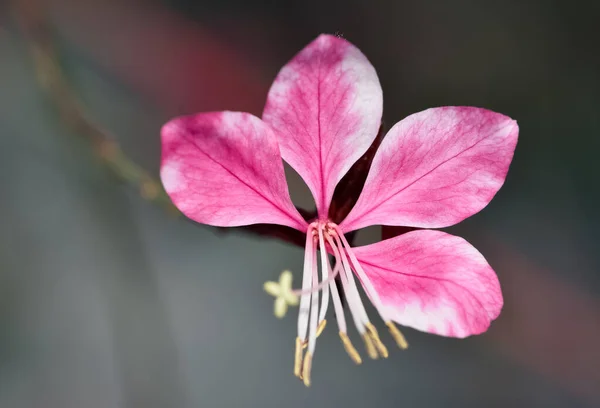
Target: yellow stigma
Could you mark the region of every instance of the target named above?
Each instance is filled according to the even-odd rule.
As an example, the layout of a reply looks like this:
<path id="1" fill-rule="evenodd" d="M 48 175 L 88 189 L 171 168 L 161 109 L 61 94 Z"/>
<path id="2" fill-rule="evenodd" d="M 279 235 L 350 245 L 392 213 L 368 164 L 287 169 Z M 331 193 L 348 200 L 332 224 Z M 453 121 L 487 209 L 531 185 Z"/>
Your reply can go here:
<path id="1" fill-rule="evenodd" d="M 308 387 L 310 386 L 310 377 L 312 362 L 312 356 L 310 352 L 307 352 L 304 357 L 304 359 L 302 369 L 302 378 L 305 386 Z"/>
<path id="2" fill-rule="evenodd" d="M 296 339 L 295 351 L 294 372 L 294 376 L 301 378 L 302 372 L 303 349 L 303 342 L 298 336 Z"/>
<path id="3" fill-rule="evenodd" d="M 269 294 L 275 297 L 274 308 L 274 313 L 277 318 L 282 318 L 284 317 L 289 306 L 296 306 L 298 303 L 298 297 L 292 291 L 292 279 L 293 277 L 291 272 L 286 270 L 282 272 L 278 282 L 269 281 L 264 284 L 264 290 Z"/>
<path id="4" fill-rule="evenodd" d="M 342 341 L 344 347 L 346 351 L 352 360 L 357 364 L 361 364 L 362 360 L 359 354 L 350 341 L 350 340 L 346 333 L 342 332 L 339 332 L 339 335 Z"/>
<path id="5" fill-rule="evenodd" d="M 390 333 L 396 342 L 399 348 L 400 348 L 404 350 L 408 348 L 408 344 L 405 338 L 398 328 L 395 326 L 393 322 L 389 321 L 385 323 L 388 327 Z"/>

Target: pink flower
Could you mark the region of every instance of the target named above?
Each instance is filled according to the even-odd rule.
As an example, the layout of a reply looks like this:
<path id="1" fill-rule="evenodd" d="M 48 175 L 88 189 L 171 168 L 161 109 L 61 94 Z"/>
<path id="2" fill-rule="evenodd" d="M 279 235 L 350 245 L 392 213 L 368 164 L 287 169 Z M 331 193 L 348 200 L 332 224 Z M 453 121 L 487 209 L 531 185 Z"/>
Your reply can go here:
<path id="1" fill-rule="evenodd" d="M 405 118 L 389 130 L 374 157 L 362 193 L 347 217 L 338 226 L 327 217 L 335 186 L 375 140 L 382 118 L 382 91 L 375 70 L 363 54 L 345 39 L 322 34 L 281 69 L 269 92 L 262 120 L 246 112 L 215 112 L 175 118 L 162 128 L 162 181 L 173 202 L 188 217 L 200 223 L 224 227 L 266 223 L 285 225 L 307 234 L 302 287 L 301 294 L 294 372 L 308 385 L 317 336 L 324 327 L 326 310 L 331 297 L 343 345 L 355 362 L 360 363 L 360 356 L 349 340 L 344 312 L 334 277 L 340 278 L 352 320 L 363 338 L 370 358 L 389 355 L 363 307 L 353 272 L 401 349 L 407 342 L 392 322 L 435 334 L 460 338 L 484 332 L 499 314 L 504 302 L 497 277 L 482 255 L 464 239 L 434 230 L 417 230 L 371 245 L 351 248 L 344 234 L 373 224 L 425 228 L 440 228 L 454 225 L 484 208 L 504 183 L 517 141 L 518 127 L 515 121 L 501 114 L 473 107 L 447 107 L 428 109 Z M 291 203 L 283 169 L 282 158 L 302 176 L 315 198 L 318 216 L 308 223 Z M 293 293 L 281 294 L 278 302 L 285 308 L 285 297 Z M 327 254 L 333 254 L 333 267 Z"/>

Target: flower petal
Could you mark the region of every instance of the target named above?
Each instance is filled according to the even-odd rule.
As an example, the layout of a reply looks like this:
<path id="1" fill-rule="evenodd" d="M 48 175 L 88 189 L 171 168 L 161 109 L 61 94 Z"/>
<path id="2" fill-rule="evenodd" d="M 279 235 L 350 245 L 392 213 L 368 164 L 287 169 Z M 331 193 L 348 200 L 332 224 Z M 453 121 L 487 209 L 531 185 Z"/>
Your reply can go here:
<path id="1" fill-rule="evenodd" d="M 374 158 L 365 186 L 357 203 L 341 225 L 345 232 L 375 224 L 409 226 L 428 228 L 440 228 L 455 224 L 483 209 L 490 201 L 503 184 L 517 143 L 518 127 L 515 121 L 503 115 L 483 109 L 468 107 L 444 107 L 430 109 L 411 115 L 395 125 L 387 134 Z"/>
<path id="2" fill-rule="evenodd" d="M 312 192 L 316 202 L 319 215 L 326 217 L 335 186 L 356 160 L 363 155 L 377 135 L 382 113 L 382 92 L 376 72 L 365 56 L 352 44 L 341 38 L 329 35 L 321 35 L 306 47 L 281 69 L 270 90 L 262 119 L 276 130 L 279 140 L 282 156 L 303 178 Z"/>
<path id="3" fill-rule="evenodd" d="M 471 245 L 463 239 L 443 232 L 431 230 L 418 230 L 374 244 L 352 249 L 379 296 L 389 317 L 400 324 L 431 333 L 460 338 L 486 331 L 490 324 L 500 313 L 503 303 L 501 289 L 496 275 L 483 256 Z"/>
<path id="4" fill-rule="evenodd" d="M 306 231 L 307 224 L 295 208 L 290 199 L 276 137 L 272 130 L 258 118 L 247 113 L 233 112 L 214 112 L 176 118 L 165 125 L 162 130 L 162 153 L 161 178 L 165 188 L 174 203 L 186 216 L 200 223 L 218 226 L 237 226 L 261 223 L 280 224 Z"/>

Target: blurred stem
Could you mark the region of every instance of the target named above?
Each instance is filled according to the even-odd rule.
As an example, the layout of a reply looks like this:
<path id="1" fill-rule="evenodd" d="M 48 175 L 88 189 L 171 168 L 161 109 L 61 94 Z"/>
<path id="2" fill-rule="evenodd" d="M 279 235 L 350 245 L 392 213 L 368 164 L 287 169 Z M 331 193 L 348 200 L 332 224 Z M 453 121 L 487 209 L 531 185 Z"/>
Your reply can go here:
<path id="1" fill-rule="evenodd" d="M 74 92 L 63 71 L 56 48 L 52 40 L 53 33 L 45 18 L 43 7 L 38 0 L 14 0 L 13 4 L 17 19 L 31 53 L 38 83 L 45 92 L 56 109 L 61 119 L 72 131 L 88 140 L 97 156 L 101 159 L 105 166 L 121 180 L 133 186 L 144 199 L 157 203 L 173 213 L 177 212 L 159 181 L 151 176 L 148 172 L 128 157 L 108 132 L 88 117 L 79 99 Z"/>

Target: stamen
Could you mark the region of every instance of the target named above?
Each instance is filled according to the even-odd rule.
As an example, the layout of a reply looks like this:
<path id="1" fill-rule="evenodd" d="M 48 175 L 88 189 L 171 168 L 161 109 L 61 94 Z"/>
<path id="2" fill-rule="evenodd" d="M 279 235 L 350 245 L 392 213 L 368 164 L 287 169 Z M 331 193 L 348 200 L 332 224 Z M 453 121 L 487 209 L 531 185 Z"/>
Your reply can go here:
<path id="1" fill-rule="evenodd" d="M 404 349 L 408 348 L 408 344 L 403 335 L 389 319 L 385 313 L 385 309 L 377 292 L 374 288 L 370 280 L 364 271 L 358 260 L 353 252 L 351 247 L 339 227 L 333 226 L 338 236 L 340 236 L 349 257 L 356 272 L 373 304 L 388 327 L 390 333 L 400 348 Z"/>
<path id="2" fill-rule="evenodd" d="M 367 353 L 371 359 L 378 359 L 378 354 L 372 339 L 369 333 L 368 332 L 363 334 L 363 338 L 367 352 Z"/>
<path id="3" fill-rule="evenodd" d="M 396 342 L 399 348 L 403 349 L 404 350 L 408 348 L 408 344 L 404 336 L 400 331 L 395 325 L 393 322 L 389 321 L 385 323 L 388 327 L 390 333 Z"/>
<path id="4" fill-rule="evenodd" d="M 352 271 L 351 267 L 346 256 L 346 252 L 343 247 L 338 234 L 334 234 L 333 236 L 336 242 L 340 256 L 346 275 L 349 286 L 349 290 L 354 300 L 356 309 L 360 315 L 362 321 L 364 325 L 369 322 L 368 316 L 361 300 L 357 285 L 354 279 L 354 275 Z"/>
<path id="5" fill-rule="evenodd" d="M 352 290 L 350 283 L 351 277 L 349 278 L 339 251 L 336 244 L 329 234 L 325 237 L 333 250 L 336 263 L 336 267 L 340 265 L 341 272 L 340 272 L 342 284 L 345 292 L 352 318 L 360 334 L 365 333 L 364 322 L 369 320 L 367 319 L 363 320 L 366 315 L 366 312 L 360 301 L 360 298 L 356 299 L 358 293 Z"/>
<path id="6" fill-rule="evenodd" d="M 298 335 L 296 342 L 294 365 L 294 374 L 301 379 L 307 387 L 311 385 L 311 371 L 317 336 L 321 335 L 327 325 L 326 316 L 330 294 L 332 299 L 339 328 L 339 336 L 347 353 L 356 364 L 362 364 L 361 357 L 347 335 L 344 312 L 335 279 L 339 274 L 347 299 L 349 308 L 355 324 L 364 341 L 368 356 L 373 359 L 388 358 L 388 349 L 381 341 L 377 329 L 369 320 L 358 289 L 354 274 L 360 279 L 367 294 L 386 323 L 392 336 L 400 348 L 405 349 L 408 345 L 403 335 L 385 315 L 385 309 L 376 291 L 359 263 L 343 233 L 334 223 L 312 222 L 308 227 L 305 251 L 302 289 L 293 291 L 286 287 L 291 286 L 291 273 L 289 278 L 290 284 L 276 287 L 270 283 L 265 284 L 265 290 L 277 297 L 293 299 L 295 295 L 300 294 L 300 311 L 298 321 Z M 282 314 L 284 308 L 293 303 L 281 298 L 282 302 L 276 302 L 276 314 Z M 327 243 L 330 247 L 336 262 L 333 269 L 329 257 Z M 321 272 L 319 281 L 318 250 L 320 254 Z M 322 289 L 322 299 L 319 305 L 319 293 Z M 308 348 L 305 354 L 303 348 Z"/>
<path id="7" fill-rule="evenodd" d="M 308 353 L 313 354 L 315 349 L 316 343 L 316 337 L 318 323 L 319 301 L 319 295 L 318 291 L 312 293 L 312 299 L 310 313 L 310 329 L 308 341 Z M 317 255 L 315 251 L 313 256 L 312 277 L 312 284 L 315 288 L 318 284 Z"/>
<path id="8" fill-rule="evenodd" d="M 388 356 L 388 351 L 384 344 L 381 341 L 379 337 L 378 333 L 376 329 L 371 323 L 367 323 L 366 326 L 368 333 L 370 336 L 376 348 L 379 353 L 383 358 L 387 358 Z"/>
<path id="9" fill-rule="evenodd" d="M 300 378 L 301 378 L 301 374 L 303 357 L 303 341 L 298 336 L 296 339 L 295 352 L 294 371 L 294 375 Z"/>
<path id="10" fill-rule="evenodd" d="M 345 333 L 347 330 L 345 318 L 343 308 L 337 287 L 334 281 L 330 281 L 330 289 L 334 306 L 335 313 L 338 326 L 339 330 Z M 334 274 L 338 273 L 340 267 L 339 263 L 335 265 Z M 328 268 L 332 268 L 331 267 L 328 262 Z"/>
<path id="11" fill-rule="evenodd" d="M 310 386 L 310 378 L 312 362 L 312 355 L 310 351 L 308 351 L 304 357 L 303 365 L 302 370 L 302 378 L 305 386 L 308 387 Z"/>
<path id="12" fill-rule="evenodd" d="M 363 315 L 365 325 L 367 332 L 362 334 L 368 354 L 371 358 L 376 359 L 380 355 L 384 358 L 388 358 L 388 351 L 387 349 L 380 339 L 376 329 L 369 321 L 360 298 L 348 260 L 346 256 L 346 252 L 343 247 L 340 238 L 340 234 L 335 234 L 334 237 L 338 246 L 344 268 L 348 277 L 348 280 L 352 282 L 352 290 L 355 301 L 358 300 L 359 306 L 359 311 L 361 311 Z M 345 240 L 342 234 L 341 238 Z"/>
<path id="13" fill-rule="evenodd" d="M 330 287 L 337 321 L 339 330 L 339 335 L 346 351 L 352 360 L 357 364 L 361 364 L 362 360 L 359 354 L 351 342 L 346 332 L 347 330 L 343 308 L 335 282 L 331 282 Z M 341 263 L 338 259 L 334 268 L 334 274 L 337 274 L 341 267 Z M 327 267 L 331 268 L 329 261 Z"/>
<path id="14" fill-rule="evenodd" d="M 357 364 L 361 364 L 362 360 L 359 354 L 352 344 L 349 338 L 345 332 L 339 331 L 339 335 L 342 341 L 344 347 L 346 351 L 352 360 Z"/>
<path id="15" fill-rule="evenodd" d="M 316 337 L 319 337 L 321 333 L 322 333 L 326 326 L 327 321 L 324 319 L 322 320 L 321 320 L 317 328 Z"/>
<path id="16" fill-rule="evenodd" d="M 323 228 L 321 224 L 318 229 L 319 246 L 319 250 L 321 259 L 321 270 L 322 280 L 321 284 L 325 284 L 322 291 L 322 296 L 321 307 L 319 317 L 319 326 L 317 332 L 317 337 L 325 327 L 325 318 L 328 306 L 329 298 L 329 288 L 327 282 L 328 277 L 329 273 L 328 260 L 328 256 L 326 248 L 323 237 Z"/>
<path id="17" fill-rule="evenodd" d="M 364 271 L 358 260 L 353 252 L 351 247 L 339 227 L 335 226 L 334 228 L 339 238 L 343 243 L 343 248 L 340 243 L 341 251 L 347 253 L 354 270 L 363 284 L 366 292 L 384 321 L 388 321 L 381 301 L 378 294 L 374 288 L 370 280 Z"/>
<path id="18" fill-rule="evenodd" d="M 327 321 L 324 318 L 319 324 L 317 328 L 316 337 L 317 338 L 318 338 L 325 328 L 326 326 Z M 308 341 L 305 340 L 303 343 L 303 349 L 307 347 L 308 345 Z"/>
<path id="19" fill-rule="evenodd" d="M 298 322 L 298 336 L 303 342 L 307 336 L 309 317 L 310 300 L 312 294 L 309 289 L 311 285 L 312 277 L 313 256 L 314 249 L 312 232 L 314 228 L 313 223 L 308 227 L 305 249 L 302 289 L 303 294 L 301 297 L 300 302 Z"/>

